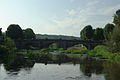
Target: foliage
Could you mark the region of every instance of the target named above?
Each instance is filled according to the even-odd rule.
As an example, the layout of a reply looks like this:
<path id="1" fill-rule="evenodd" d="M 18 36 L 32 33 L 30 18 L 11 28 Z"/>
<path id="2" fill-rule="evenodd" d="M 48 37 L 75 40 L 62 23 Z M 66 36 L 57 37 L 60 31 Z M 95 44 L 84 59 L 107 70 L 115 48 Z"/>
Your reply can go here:
<path id="1" fill-rule="evenodd" d="M 1 45 L 0 46 L 0 55 L 4 55 L 10 52 L 7 52 L 10 50 L 5 46 Z"/>
<path id="2" fill-rule="evenodd" d="M 14 41 L 12 39 L 10 39 L 11 38 L 5 37 L 5 40 L 4 40 L 4 45 L 1 45 L 1 50 L 0 51 L 2 51 L 2 52 L 0 52 L 1 53 L 3 52 L 3 53 L 14 53 L 15 50 L 15 44 L 14 44 Z M 2 50 L 2 49 L 4 49 Z M 5 51 L 6 50 L 6 51 Z M 7 55 L 6 56 L 7 56 Z"/>
<path id="3" fill-rule="evenodd" d="M 76 46 L 72 46 L 74 47 L 71 47 L 64 51 L 64 53 L 71 54 L 86 54 L 88 50 L 84 47 Z"/>
<path id="4" fill-rule="evenodd" d="M 114 53 L 114 54 L 108 51 L 110 50 L 108 50 L 109 48 L 105 46 L 98 46 L 94 48 L 94 50 L 88 52 L 90 55 L 96 58 L 103 59 L 107 59 L 114 62 L 119 63 L 120 63 L 120 54 L 118 53 Z"/>
<path id="5" fill-rule="evenodd" d="M 2 34 L 2 30 L 1 32 L 2 28 L 0 28 L 0 37 Z"/>
<path id="6" fill-rule="evenodd" d="M 80 33 L 81 39 L 84 40 L 91 40 L 93 37 L 93 30 L 91 25 L 89 25 L 85 27 L 84 28 Z"/>
<path id="7" fill-rule="evenodd" d="M 64 50 L 60 48 L 61 49 L 57 48 L 43 48 L 45 49 L 41 49 L 40 52 L 40 53 L 44 53 L 51 52 L 57 50 Z"/>
<path id="8" fill-rule="evenodd" d="M 50 45 L 49 48 L 52 49 L 57 49 L 58 48 L 58 44 L 56 43 L 54 43 Z"/>
<path id="9" fill-rule="evenodd" d="M 20 26 L 16 24 L 13 24 L 9 25 L 8 29 L 7 27 L 6 36 L 7 36 L 13 39 L 22 39 L 23 37 L 23 32 Z"/>
<path id="10" fill-rule="evenodd" d="M 104 36 L 104 32 L 102 28 L 91 29 L 93 28 L 91 27 L 93 26 L 90 25 L 86 26 L 82 31 L 81 29 L 80 35 L 82 40 L 104 40 L 105 39 Z"/>
<path id="11" fill-rule="evenodd" d="M 115 27 L 111 36 L 110 35 L 110 40 L 108 41 L 108 45 L 110 49 L 109 50 L 113 52 L 120 52 L 120 10 L 117 10 L 115 16 L 114 17 L 114 21 L 113 22 L 115 23 Z"/>
<path id="12" fill-rule="evenodd" d="M 84 56 L 81 54 L 66 54 L 69 59 L 74 60 L 79 60 Z"/>
<path id="13" fill-rule="evenodd" d="M 3 44 L 11 50 L 15 48 L 15 44 L 13 40 L 11 38 L 5 37 L 5 44 Z"/>
<path id="14" fill-rule="evenodd" d="M 118 11 L 117 9 L 115 16 L 114 14 L 114 18 L 113 22 L 115 25 L 119 25 L 120 27 L 120 8 Z"/>
<path id="15" fill-rule="evenodd" d="M 101 59 L 108 59 L 112 60 L 113 54 L 112 53 L 108 51 L 108 47 L 104 46 L 98 46 L 94 48 L 94 53 L 95 51 L 94 57 L 97 57 Z M 91 52 L 90 54 L 92 54 Z"/>
<path id="16" fill-rule="evenodd" d="M 104 30 L 104 36 L 106 40 L 109 40 L 110 39 L 110 35 L 111 35 L 115 26 L 112 24 L 109 23 L 105 25 Z"/>
<path id="17" fill-rule="evenodd" d="M 34 32 L 31 28 L 26 28 L 28 29 L 23 30 L 24 39 L 35 39 L 36 37 L 35 33 Z"/>
<path id="18" fill-rule="evenodd" d="M 109 50 L 113 52 L 120 52 L 120 27 L 115 27 L 115 28 L 112 35 L 111 34 L 110 42 L 109 40 L 108 45 L 110 49 Z"/>
<path id="19" fill-rule="evenodd" d="M 103 29 L 101 28 L 96 28 L 94 31 L 94 35 L 93 40 L 104 40 L 104 38 Z"/>

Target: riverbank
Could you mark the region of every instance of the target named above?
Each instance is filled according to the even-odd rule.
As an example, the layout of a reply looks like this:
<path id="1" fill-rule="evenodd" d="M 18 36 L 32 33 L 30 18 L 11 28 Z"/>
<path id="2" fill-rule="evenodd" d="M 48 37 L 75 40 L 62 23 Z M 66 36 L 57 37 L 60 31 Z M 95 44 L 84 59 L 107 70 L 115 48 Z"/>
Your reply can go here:
<path id="1" fill-rule="evenodd" d="M 38 58 L 36 59 L 43 58 L 41 59 L 45 58 L 48 59 L 52 61 L 56 61 L 60 59 L 61 60 L 65 61 L 68 60 L 73 60 L 71 59 L 75 60 L 79 60 L 89 58 L 104 60 L 106 60 L 111 61 L 116 63 L 120 63 L 120 54 L 118 53 L 113 53 L 109 52 L 108 47 L 104 46 L 98 46 L 93 49 L 94 50 L 89 50 L 84 47 L 76 46 L 72 47 L 71 47 L 65 50 L 62 48 L 58 48 L 52 49 L 54 48 L 49 48 L 37 50 L 24 50 L 26 49 L 20 50 L 16 50 L 16 54 L 19 55 L 23 55 L 33 59 L 34 59 Z"/>
<path id="2" fill-rule="evenodd" d="M 96 47 L 92 50 L 88 51 L 91 56 L 97 59 L 105 59 L 113 62 L 120 63 L 120 53 L 113 53 L 108 50 L 108 47 L 104 46 L 98 46 Z"/>
<path id="3" fill-rule="evenodd" d="M 101 45 L 102 46 L 97 46 L 92 50 L 88 50 L 85 48 L 76 47 L 74 48 L 75 47 L 68 49 L 64 51 L 69 53 L 67 54 L 74 54 L 75 53 L 83 55 L 88 55 L 93 58 L 96 59 L 106 60 L 111 61 L 116 63 L 120 63 L 120 53 L 113 53 L 109 51 L 108 47 Z"/>

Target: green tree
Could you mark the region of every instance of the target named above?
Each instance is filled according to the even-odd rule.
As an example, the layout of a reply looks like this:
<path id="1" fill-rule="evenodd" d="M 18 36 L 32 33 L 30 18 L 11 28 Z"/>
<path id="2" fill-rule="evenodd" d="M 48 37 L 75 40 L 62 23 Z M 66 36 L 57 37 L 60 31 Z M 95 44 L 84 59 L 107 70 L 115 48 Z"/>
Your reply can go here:
<path id="1" fill-rule="evenodd" d="M 111 48 L 109 50 L 113 52 L 120 52 L 120 25 L 119 27 L 115 27 L 115 28 L 112 35 L 111 36 L 110 41 L 108 41 L 108 46 Z"/>
<path id="2" fill-rule="evenodd" d="M 36 37 L 35 33 L 34 32 L 31 28 L 26 28 L 28 29 L 23 30 L 24 38 L 27 39 L 35 39 Z"/>
<path id="3" fill-rule="evenodd" d="M 110 49 L 109 50 L 113 52 L 120 52 L 120 8 L 118 11 L 117 9 L 115 16 L 114 14 L 114 18 L 113 22 L 115 23 L 115 27 L 111 36 L 110 35 L 110 39 L 107 44 L 108 45 Z"/>
<path id="4" fill-rule="evenodd" d="M 103 29 L 101 28 L 96 28 L 94 31 L 94 35 L 93 40 L 104 40 L 104 38 Z"/>
<path id="5" fill-rule="evenodd" d="M 114 24 L 119 26 L 120 28 L 120 8 L 118 11 L 117 9 L 115 16 L 114 14 L 114 18 L 113 22 Z"/>
<path id="6" fill-rule="evenodd" d="M 14 41 L 10 38 L 9 37 L 5 37 L 5 44 L 4 44 L 10 51 L 14 51 L 15 49 L 15 45 Z"/>
<path id="7" fill-rule="evenodd" d="M 9 53 L 9 50 L 6 46 L 0 45 L 0 56 L 7 55 L 5 54 Z"/>
<path id="8" fill-rule="evenodd" d="M 112 33 L 115 26 L 112 24 L 108 23 L 107 25 L 106 23 L 104 30 L 104 34 L 105 40 L 109 40 L 110 36 Z"/>
<path id="9" fill-rule="evenodd" d="M 91 25 L 87 25 L 82 31 L 81 29 L 80 35 L 82 40 L 91 40 L 93 37 L 93 30 Z"/>
<path id="10" fill-rule="evenodd" d="M 20 26 L 16 24 L 13 24 L 9 25 L 8 29 L 7 27 L 6 36 L 7 36 L 13 39 L 22 39 L 23 37 L 23 32 Z"/>
<path id="11" fill-rule="evenodd" d="M 0 37 L 2 34 L 2 28 L 0 28 Z"/>

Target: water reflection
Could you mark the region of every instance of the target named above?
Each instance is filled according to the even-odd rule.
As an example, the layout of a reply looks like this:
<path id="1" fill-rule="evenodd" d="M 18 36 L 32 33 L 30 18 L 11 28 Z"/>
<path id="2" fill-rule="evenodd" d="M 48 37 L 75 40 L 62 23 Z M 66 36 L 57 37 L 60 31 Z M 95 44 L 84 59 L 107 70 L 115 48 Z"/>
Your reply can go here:
<path id="1" fill-rule="evenodd" d="M 105 74 L 105 79 L 108 80 L 119 80 L 120 78 L 120 64 L 117 64 L 108 62 L 104 62 L 103 67 L 104 65 L 104 70 L 103 71 Z"/>
<path id="2" fill-rule="evenodd" d="M 98 61 L 95 60 L 93 61 L 85 61 L 85 62 L 80 64 L 80 69 L 83 73 L 84 75 L 90 77 L 94 74 L 98 75 L 103 74 L 105 79 L 106 80 L 119 80 L 120 76 L 119 72 L 120 74 L 120 64 L 118 64 L 106 61 L 100 61 L 96 60 Z"/>
<path id="3" fill-rule="evenodd" d="M 80 69 L 83 73 L 85 75 L 89 77 L 91 77 L 92 74 L 102 74 L 102 72 L 104 67 L 102 66 L 103 62 L 104 61 L 99 61 L 93 60 L 95 61 L 91 60 L 89 61 L 84 61 L 84 62 L 80 64 Z"/>
<path id="4" fill-rule="evenodd" d="M 104 79 L 103 78 L 100 78 L 98 80 L 119 80 L 120 77 L 120 74 L 119 73 L 120 73 L 120 64 L 115 64 L 115 63 L 112 63 L 107 61 L 99 61 L 99 60 L 94 60 L 92 59 L 92 60 L 85 60 L 81 62 L 80 61 L 74 60 L 72 61 L 65 56 L 65 57 L 59 56 L 58 57 L 56 61 L 51 60 L 48 56 L 43 56 L 43 57 L 41 57 L 41 59 L 38 60 L 38 59 L 35 60 L 35 59 L 32 58 L 32 59 L 28 57 L 26 57 L 22 55 L 19 55 L 19 56 L 13 56 L 13 55 L 12 56 L 9 56 L 9 57 L 7 56 L 6 58 L 4 57 L 4 58 L 0 58 L 0 66 L 1 66 L 1 64 L 3 64 L 3 66 L 6 71 L 6 74 L 8 74 L 8 75 L 18 75 L 22 71 L 25 73 L 25 70 L 27 73 L 26 74 L 33 74 L 31 73 L 34 66 L 35 66 L 36 61 L 37 63 L 44 63 L 45 66 L 38 66 L 38 69 L 42 68 L 41 70 L 42 71 L 43 68 L 47 72 L 46 66 L 48 66 L 49 67 L 50 65 L 47 65 L 47 64 L 51 64 L 52 65 L 52 64 L 56 64 L 56 65 L 62 65 L 62 64 L 67 62 L 67 64 L 66 65 L 71 66 L 71 65 L 68 65 L 72 63 L 74 66 L 78 66 L 79 67 L 79 71 L 83 73 L 83 76 L 78 76 L 78 75 L 81 75 L 81 73 L 78 74 L 75 74 L 76 76 L 73 77 L 73 78 L 76 78 L 76 76 L 78 76 L 77 79 L 79 80 L 78 77 L 81 78 L 84 77 L 83 79 L 85 79 L 86 76 L 88 78 L 88 80 L 90 80 L 93 79 L 93 75 L 95 75 L 98 76 L 100 75 L 105 78 Z M 74 75 L 74 74 L 72 74 L 72 72 L 70 72 L 74 70 L 73 65 L 72 68 L 70 69 L 70 71 L 65 70 L 68 68 L 64 69 L 64 68 L 62 68 L 62 66 L 60 67 L 56 66 L 61 70 L 63 69 L 63 71 L 69 72 L 69 73 L 64 73 L 66 75 L 66 74 L 71 74 Z M 53 73 L 55 76 L 57 74 L 56 71 Z M 37 73 L 37 71 L 34 72 Z M 59 72 L 62 72 L 62 71 L 59 71 Z M 80 63 L 78 64 L 79 61 Z M 70 63 L 69 61 L 71 61 Z M 44 67 L 44 68 L 41 67 Z M 53 68 L 50 68 L 53 69 Z M 48 75 L 47 73 L 46 74 Z M 41 75 L 41 74 L 38 74 Z M 71 77 L 68 77 L 71 78 Z M 68 63 L 69 62 L 69 64 Z M 79 64 L 81 64 L 79 65 Z M 54 67 L 54 68 L 56 68 Z M 77 65 L 76 64 L 77 64 Z M 62 69 L 61 69 L 62 68 Z M 72 69 L 73 69 L 73 70 Z M 60 75 L 59 75 L 60 76 Z M 95 78 L 96 79 L 96 78 Z M 8 79 L 9 80 L 9 79 Z M 44 80 L 44 79 L 43 80 Z"/>
<path id="5" fill-rule="evenodd" d="M 30 71 L 33 66 L 34 66 L 35 62 L 36 61 L 34 61 L 29 58 L 25 58 L 25 57 L 21 55 L 17 56 L 19 55 L 12 55 L 8 57 L 8 55 L 6 58 L 2 58 L 3 65 L 5 70 L 6 70 L 8 74 L 12 73 L 13 75 L 17 75 L 21 69 L 26 69 L 24 70 Z"/>

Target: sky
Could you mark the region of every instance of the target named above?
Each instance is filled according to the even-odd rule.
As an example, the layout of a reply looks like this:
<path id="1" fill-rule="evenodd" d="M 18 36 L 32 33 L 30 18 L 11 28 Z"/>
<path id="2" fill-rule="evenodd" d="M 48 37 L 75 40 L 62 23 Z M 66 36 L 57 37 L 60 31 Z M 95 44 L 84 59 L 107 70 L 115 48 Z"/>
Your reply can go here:
<path id="1" fill-rule="evenodd" d="M 61 35 L 78 36 L 79 38 L 80 34 L 80 31 L 87 25 L 91 25 L 94 27 L 92 28 L 102 27 L 102 28 L 108 23 L 112 23 L 113 17 L 116 11 L 116 10 L 120 9 L 120 0 L 0 0 L 0 27 L 1 27 L 3 32 L 7 30 L 7 27 L 11 24 L 19 24 L 22 29 L 31 28 L 33 29 L 35 33 L 40 34 L 48 34 Z"/>

